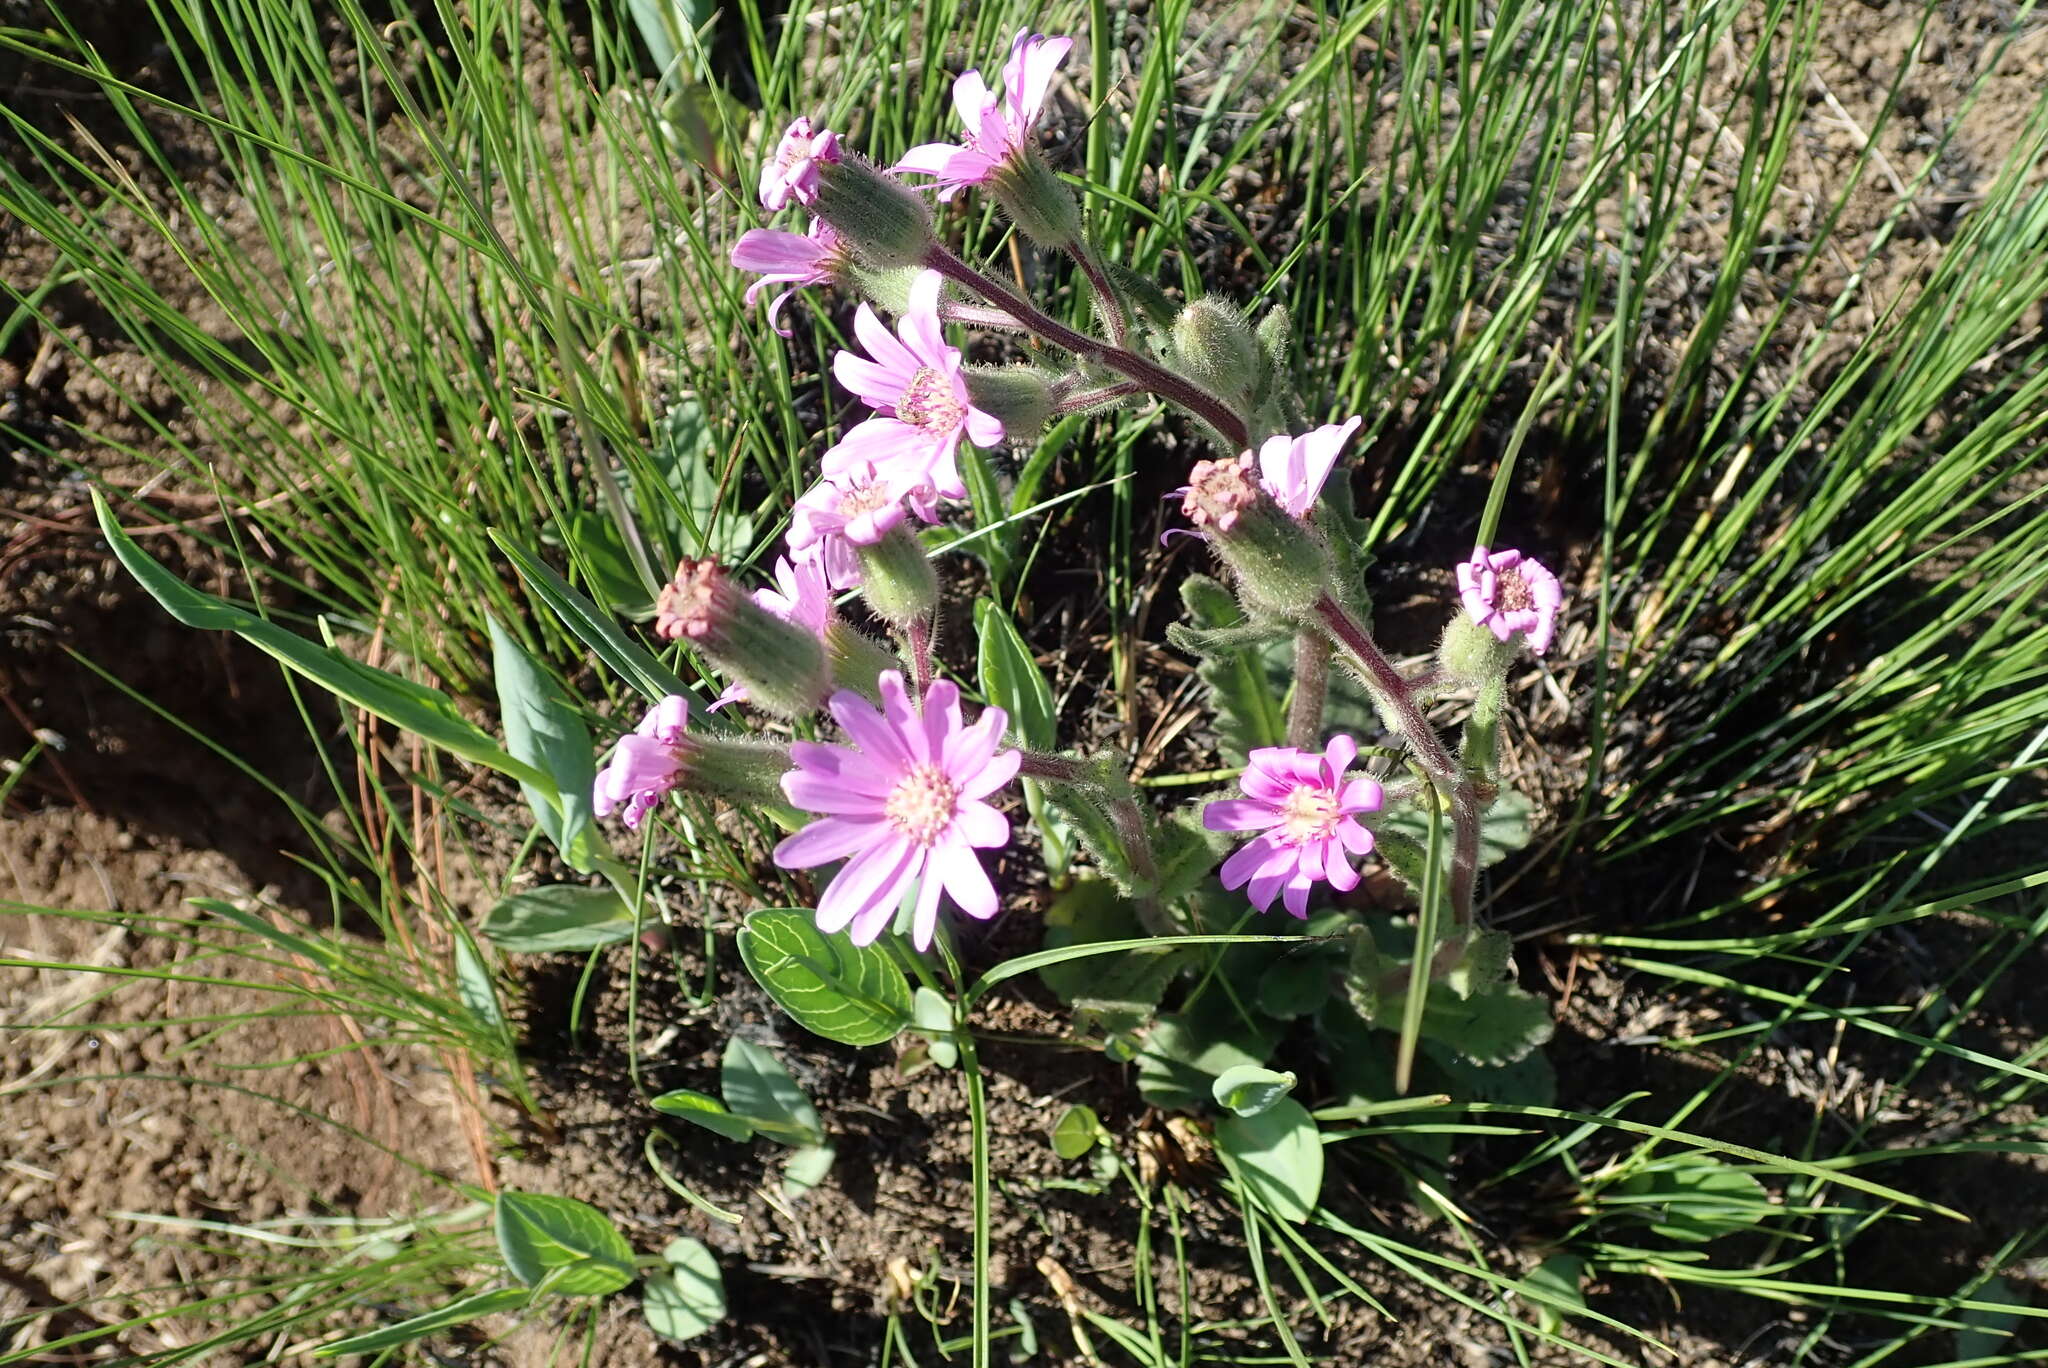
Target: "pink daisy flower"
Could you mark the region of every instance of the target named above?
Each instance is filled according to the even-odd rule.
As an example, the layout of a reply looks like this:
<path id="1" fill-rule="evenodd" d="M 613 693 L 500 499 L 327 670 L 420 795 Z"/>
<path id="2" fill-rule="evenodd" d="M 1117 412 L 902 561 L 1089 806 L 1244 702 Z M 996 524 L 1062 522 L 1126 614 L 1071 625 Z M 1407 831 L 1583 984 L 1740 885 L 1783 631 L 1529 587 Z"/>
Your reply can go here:
<path id="1" fill-rule="evenodd" d="M 848 268 L 850 259 L 838 234 L 823 219 L 815 219 L 805 234 L 769 229 L 754 229 L 742 234 L 731 250 L 730 259 L 735 268 L 763 273 L 761 278 L 748 287 L 743 300 L 750 308 L 759 294 L 771 284 L 786 283 L 793 287 L 778 294 L 768 306 L 768 320 L 772 329 L 785 338 L 791 331 L 778 321 L 782 308 L 798 287 L 833 285 Z"/>
<path id="2" fill-rule="evenodd" d="M 761 203 L 771 212 L 781 210 L 791 199 L 808 206 L 816 197 L 820 177 L 819 164 L 840 162 L 842 158 L 837 135 L 830 131 L 814 132 L 809 117 L 798 117 L 787 128 L 774 154 L 762 169 L 759 188 Z"/>
<path id="3" fill-rule="evenodd" d="M 978 70 L 962 74 L 953 85 L 954 104 L 965 130 L 960 144 L 930 143 L 911 148 L 893 170 L 934 175 L 940 200 L 949 200 L 964 188 L 985 183 L 1009 160 L 1030 150 L 1052 77 L 1073 45 L 1071 37 L 1048 38 L 1019 30 L 1003 72 L 1004 90 L 1000 97 L 990 90 Z"/>
<path id="4" fill-rule="evenodd" d="M 671 695 L 662 699 L 643 719 L 634 732 L 622 738 L 593 786 L 593 810 L 602 819 L 623 808 L 623 821 L 629 829 L 637 829 L 648 814 L 671 791 L 682 783 L 686 770 L 688 706 L 683 696 Z"/>
<path id="5" fill-rule="evenodd" d="M 1537 562 L 1512 549 L 1491 553 L 1479 545 L 1469 560 L 1456 566 L 1456 576 L 1464 607 L 1472 620 L 1491 631 L 1496 638 L 1505 643 L 1517 632 L 1525 633 L 1530 650 L 1538 654 L 1546 652 L 1553 638 L 1556 617 L 1563 600 L 1560 583 L 1552 573 Z"/>
<path id="6" fill-rule="evenodd" d="M 884 706 L 879 712 L 851 689 L 837 692 L 828 704 L 853 746 L 797 742 L 790 751 L 795 767 L 781 782 L 792 804 L 825 815 L 778 844 L 773 859 L 782 868 L 807 868 L 845 859 L 818 903 L 816 925 L 826 935 L 849 929 L 854 944 L 869 945 L 889 926 L 908 887 L 918 884 L 912 939 L 921 952 L 931 945 L 942 889 L 966 914 L 986 921 L 999 911 L 999 900 L 976 851 L 1007 845 L 1010 823 L 984 800 L 1012 780 L 1022 759 L 1018 751 L 997 751 L 1008 718 L 1002 709 L 988 706 L 973 726 L 962 726 L 957 686 L 936 680 L 926 691 L 922 712 L 913 708 L 900 671 L 885 671 L 878 678 Z"/>
<path id="7" fill-rule="evenodd" d="M 936 271 L 924 271 L 912 286 L 909 306 L 893 336 L 865 303 L 855 316 L 856 334 L 870 356 L 840 350 L 832 363 L 836 379 L 879 413 L 851 430 L 822 457 L 822 469 L 829 477 L 867 464 L 948 499 L 967 497 L 955 456 L 963 434 L 984 448 L 1001 443 L 1005 433 L 999 420 L 973 406 L 962 372 L 961 352 L 944 341 L 937 310 L 943 281 Z"/>
<path id="8" fill-rule="evenodd" d="M 929 491 L 906 483 L 902 477 L 864 464 L 826 477 L 795 501 L 788 541 L 793 560 L 818 564 L 829 590 L 838 591 L 859 586 L 862 576 L 854 547 L 877 543 L 904 520 L 906 503 L 929 521 L 930 505 L 917 496 Z"/>
<path id="9" fill-rule="evenodd" d="M 1326 425 L 1302 436 L 1274 435 L 1261 446 L 1257 458 L 1263 487 L 1293 518 L 1304 518 L 1313 508 L 1343 446 L 1362 423 L 1362 417 L 1355 416 L 1341 425 Z"/>
<path id="10" fill-rule="evenodd" d="M 1336 891 L 1348 892 L 1359 884 L 1360 875 L 1349 863 L 1346 852 L 1362 856 L 1374 850 L 1374 835 L 1356 820 L 1356 814 L 1379 810 L 1383 799 L 1382 785 L 1367 776 L 1345 782 L 1344 775 L 1358 753 L 1352 737 L 1339 733 L 1321 755 L 1292 748 L 1263 748 L 1251 751 L 1239 784 L 1246 798 L 1211 801 L 1204 809 L 1203 826 L 1212 831 L 1260 831 L 1259 835 L 1238 850 L 1221 867 L 1223 885 L 1232 891 L 1249 883 L 1249 900 L 1262 912 L 1269 910 L 1277 893 L 1288 912 L 1305 919 L 1307 897 L 1313 885 L 1326 879 Z"/>

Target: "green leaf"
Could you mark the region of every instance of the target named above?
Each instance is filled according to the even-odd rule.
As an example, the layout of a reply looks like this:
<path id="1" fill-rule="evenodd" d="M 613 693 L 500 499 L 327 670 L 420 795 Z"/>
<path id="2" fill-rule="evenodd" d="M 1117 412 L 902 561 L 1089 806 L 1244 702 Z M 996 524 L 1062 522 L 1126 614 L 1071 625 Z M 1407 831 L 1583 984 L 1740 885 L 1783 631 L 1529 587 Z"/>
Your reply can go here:
<path id="1" fill-rule="evenodd" d="M 1551 1039 L 1554 1029 L 1549 1002 L 1512 984 L 1502 984 L 1490 991 L 1463 1000 L 1448 991 L 1428 993 L 1422 1021 L 1422 1034 L 1443 1044 L 1471 1063 L 1486 1066 L 1508 1065 L 1522 1059 Z"/>
<path id="2" fill-rule="evenodd" d="M 1512 980 L 1512 940 L 1505 932 L 1487 929 L 1474 932 L 1458 965 L 1440 980 L 1460 997 L 1469 998 L 1476 993 L 1483 993 Z"/>
<path id="3" fill-rule="evenodd" d="M 1212 881 L 1223 851 L 1231 842 L 1226 834 L 1208 832 L 1200 826 L 1199 818 L 1191 809 L 1174 815 L 1157 824 L 1154 834 L 1155 859 L 1160 881 L 1157 897 L 1164 903 L 1172 906 L 1201 886 Z"/>
<path id="4" fill-rule="evenodd" d="M 1218 1122 L 1215 1132 L 1217 1150 L 1234 1168 L 1249 1193 L 1274 1214 L 1298 1224 L 1308 1221 L 1318 1202 L 1324 1167 L 1323 1148 L 1315 1122 L 1306 1109 L 1292 1098 L 1282 1098 L 1268 1109 L 1254 1116 L 1226 1116 Z"/>
<path id="5" fill-rule="evenodd" d="M 1025 747 L 1050 752 L 1058 747 L 1056 707 L 1051 688 L 1010 618 L 994 601 L 982 596 L 974 604 L 980 682 L 987 699 L 1006 710 L 1010 736 Z M 1072 834 L 1037 781 L 1027 778 L 1020 781 L 1032 826 L 1045 845 L 1048 870 L 1055 878 L 1062 876 L 1071 858 Z"/>
<path id="6" fill-rule="evenodd" d="M 1481 820 L 1479 863 L 1482 868 L 1493 866 L 1509 854 L 1526 847 L 1533 838 L 1534 807 L 1530 800 L 1512 789 L 1503 789 Z M 1428 847 L 1428 814 L 1412 803 L 1401 803 L 1378 815 L 1374 823 L 1375 835 L 1389 834 L 1413 844 L 1418 852 L 1426 852 Z M 1448 864 L 1451 823 L 1447 820 L 1441 824 L 1440 842 L 1444 845 L 1445 868 Z"/>
<path id="7" fill-rule="evenodd" d="M 489 1031 L 502 1035 L 508 1030 L 492 976 L 479 950 L 466 933 L 458 933 L 455 938 L 454 957 L 458 997 L 474 1018 Z"/>
<path id="8" fill-rule="evenodd" d="M 517 893 L 500 901 L 486 917 L 480 930 L 501 952 L 538 953 L 590 950 L 629 938 L 633 933 L 636 917 L 614 889 L 564 885 L 550 885 Z"/>
<path id="9" fill-rule="evenodd" d="M 1142 1024 L 1158 1004 L 1167 986 L 1187 962 L 1185 953 L 1172 943 L 1151 938 L 1129 953 L 1049 964 L 1039 972 L 1046 986 L 1094 1022 L 1109 1030 L 1131 1030 Z M 1044 943 L 1048 950 L 1144 938 L 1145 933 L 1134 907 L 1107 880 L 1081 878 L 1046 912 Z"/>
<path id="10" fill-rule="evenodd" d="M 1520 1281 L 1521 1292 L 1538 1307 L 1538 1323 L 1547 1333 L 1556 1334 L 1562 1327 L 1564 1315 L 1585 1310 L 1586 1303 L 1582 1287 L 1588 1263 L 1583 1257 L 1560 1252 L 1549 1257 Z"/>
<path id="11" fill-rule="evenodd" d="M 827 937 L 816 929 L 813 912 L 803 909 L 759 909 L 747 917 L 737 937 L 741 956 L 752 976 L 793 1020 L 814 1033 L 847 1045 L 866 1046 L 892 1039 L 913 1021 L 913 998 L 905 973 L 889 952 L 875 945 L 857 946 L 846 936 Z"/>
<path id="12" fill-rule="evenodd" d="M 528 1287 L 490 1290 L 459 1299 L 414 1317 L 374 1330 L 322 1345 L 314 1351 L 317 1358 L 369 1354 L 406 1344 L 440 1330 L 468 1322 L 486 1315 L 517 1309 L 529 1303 L 534 1295 Z"/>
<path id="13" fill-rule="evenodd" d="M 755 1130 L 754 1122 L 746 1116 L 734 1114 L 725 1103 L 706 1094 L 687 1089 L 676 1089 L 654 1097 L 649 1104 L 662 1114 L 689 1121 L 731 1140 L 742 1141 L 751 1139 Z"/>
<path id="14" fill-rule="evenodd" d="M 1981 1305 L 1962 1310 L 1959 1316 L 1965 1327 L 1954 1332 L 1954 1354 L 1958 1360 L 1992 1359 L 2008 1346 L 2012 1333 L 2020 1318 L 2017 1313 L 1984 1309 Z M 1972 1295 L 1975 1302 L 2026 1309 L 2031 1304 L 2023 1291 L 2003 1276 L 1992 1276 Z"/>
<path id="15" fill-rule="evenodd" d="M 1626 1206 L 1608 1206 L 1612 1213 L 1647 1219 L 1654 1234 L 1683 1243 L 1702 1243 L 1725 1235 L 1748 1232 L 1779 1213 L 1762 1184 L 1751 1174 L 1708 1154 L 1688 1153 L 1655 1160 L 1623 1177 L 1610 1191 L 1629 1199 Z"/>
<path id="16" fill-rule="evenodd" d="M 812 1189 L 822 1182 L 837 1156 L 833 1146 L 820 1144 L 799 1148 L 789 1156 L 784 1165 L 782 1187 L 785 1194 L 795 1196 Z"/>
<path id="17" fill-rule="evenodd" d="M 668 408 L 656 426 L 649 458 L 666 488 L 645 491 L 634 487 L 630 474 L 622 481 L 643 521 L 654 522 L 666 529 L 670 542 L 692 556 L 710 555 L 730 564 L 747 560 L 754 541 L 754 519 L 732 511 L 724 503 L 737 489 L 721 477 L 718 439 L 697 398 L 685 395 Z"/>
<path id="18" fill-rule="evenodd" d="M 1211 1093 L 1216 1104 L 1242 1117 L 1253 1117 L 1267 1111 L 1290 1093 L 1298 1080 L 1293 1072 L 1276 1072 L 1257 1065 L 1238 1065 L 1227 1069 L 1212 1082 Z"/>
<path id="19" fill-rule="evenodd" d="M 101 529 L 120 563 L 179 623 L 204 630 L 232 631 L 326 691 L 461 758 L 505 774 L 523 783 L 552 789 L 553 777 L 505 752 L 491 735 L 461 715 L 446 693 L 356 661 L 330 646 L 318 645 L 256 615 L 183 583 L 140 550 L 120 527 L 103 496 L 96 488 L 92 494 Z"/>
<path id="20" fill-rule="evenodd" d="M 662 1250 L 668 1269 L 649 1275 L 643 1286 L 643 1313 L 651 1329 L 664 1338 L 681 1341 L 700 1334 L 725 1318 L 726 1300 L 721 1271 L 710 1249 L 691 1237 L 677 1237 Z"/>
<path id="21" fill-rule="evenodd" d="M 673 694 L 687 696 L 695 703 L 695 695 L 676 675 L 623 633 L 609 613 L 605 612 L 542 561 L 494 530 L 490 537 L 511 562 L 530 592 L 616 675 L 652 702 Z M 693 707 L 692 724 L 714 729 L 723 726 Z"/>
<path id="22" fill-rule="evenodd" d="M 652 615 L 656 606 L 638 572 L 617 521 L 595 510 L 577 509 L 551 523 L 552 536 L 569 550 L 573 565 L 618 614 L 637 621 Z"/>
<path id="23" fill-rule="evenodd" d="M 958 1064 L 958 1046 L 954 1038 L 955 1022 L 953 1006 L 945 996 L 926 986 L 918 986 L 913 995 L 914 1006 L 913 1013 L 916 1026 L 927 1034 L 929 1056 L 932 1062 L 945 1069 L 952 1069 Z"/>
<path id="24" fill-rule="evenodd" d="M 960 469 L 967 490 L 974 526 L 986 531 L 970 541 L 966 548 L 986 565 L 991 584 L 999 590 L 1008 582 L 1015 566 L 1016 551 L 1027 523 L 1010 521 L 990 457 L 970 446 L 961 454 Z"/>
<path id="25" fill-rule="evenodd" d="M 1335 957 L 1320 945 L 1304 947 L 1300 951 L 1282 954 L 1261 973 L 1256 990 L 1259 1009 L 1267 1015 L 1284 1020 L 1305 1016 L 1318 1011 L 1331 995 L 1337 963 Z"/>
<path id="26" fill-rule="evenodd" d="M 1055 1122 L 1050 1143 L 1060 1158 L 1072 1160 L 1083 1156 L 1107 1137 L 1101 1122 L 1091 1107 L 1076 1104 L 1068 1107 Z"/>
<path id="27" fill-rule="evenodd" d="M 787 1144 L 816 1146 L 825 1143 L 825 1133 L 817 1113 L 796 1082 L 768 1050 L 736 1036 L 729 1041 L 723 1056 L 721 1079 L 725 1104 L 732 1112 L 751 1121 L 759 1131 Z"/>
<path id="28" fill-rule="evenodd" d="M 569 1198 L 507 1191 L 499 1194 L 496 1205 L 496 1236 L 506 1266 L 523 1284 L 563 1296 L 603 1296 L 628 1286 L 636 1275 L 631 1247 L 601 1212 L 585 1203 Z"/>
<path id="29" fill-rule="evenodd" d="M 1139 1093 L 1149 1104 L 1166 1109 L 1194 1109 L 1212 1102 L 1213 1080 L 1235 1067 L 1262 1065 L 1276 1043 L 1272 1028 L 1268 1023 L 1249 1024 L 1227 1008 L 1202 1009 L 1183 1015 L 1161 1014 L 1144 1035 L 1137 1061 Z"/>

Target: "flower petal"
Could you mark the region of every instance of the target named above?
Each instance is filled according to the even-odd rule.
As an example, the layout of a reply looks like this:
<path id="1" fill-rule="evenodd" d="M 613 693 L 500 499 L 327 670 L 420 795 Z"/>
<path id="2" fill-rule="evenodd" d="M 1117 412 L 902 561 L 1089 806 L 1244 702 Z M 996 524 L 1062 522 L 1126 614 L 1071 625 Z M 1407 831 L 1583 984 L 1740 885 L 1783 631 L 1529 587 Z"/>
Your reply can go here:
<path id="1" fill-rule="evenodd" d="M 840 870 L 820 899 L 817 911 L 817 924 L 820 931 L 830 935 L 852 924 L 855 919 L 880 907 L 893 908 L 914 862 L 922 856 L 920 850 L 891 829 L 886 838 L 855 854 Z"/>
<path id="2" fill-rule="evenodd" d="M 1269 804 L 1255 800 L 1223 799 L 1207 803 L 1202 814 L 1202 825 L 1208 831 L 1233 831 L 1265 829 L 1278 824 L 1282 819 L 1281 813 Z"/>
<path id="3" fill-rule="evenodd" d="M 966 846 L 949 844 L 939 847 L 934 853 L 926 878 L 943 877 L 946 891 L 963 912 L 979 920 L 989 920 L 1000 910 L 1000 900 L 978 856 Z"/>
<path id="4" fill-rule="evenodd" d="M 848 821 L 838 817 L 824 817 L 787 837 L 774 849 L 773 858 L 778 867 L 788 869 L 810 868 L 848 857 L 870 847 L 890 835 L 890 828 L 879 818 L 868 821 Z"/>

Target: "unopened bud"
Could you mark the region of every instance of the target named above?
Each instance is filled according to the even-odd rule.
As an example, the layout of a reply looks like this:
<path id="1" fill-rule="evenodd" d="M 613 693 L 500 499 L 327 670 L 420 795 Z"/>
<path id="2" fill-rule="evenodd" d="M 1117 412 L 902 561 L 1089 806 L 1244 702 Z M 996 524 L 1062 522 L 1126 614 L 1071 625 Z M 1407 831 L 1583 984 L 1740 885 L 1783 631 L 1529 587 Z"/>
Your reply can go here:
<path id="1" fill-rule="evenodd" d="M 1105 261 L 1103 265 L 1115 290 L 1136 308 L 1145 321 L 1154 328 L 1166 330 L 1171 328 L 1181 308 L 1152 278 L 1114 261 Z"/>
<path id="2" fill-rule="evenodd" d="M 914 265 L 922 260 L 934 242 L 930 213 L 925 201 L 911 189 L 856 155 L 843 153 L 839 161 L 817 163 L 817 192 L 810 205 L 813 212 L 831 224 L 863 264 L 884 271 Z"/>
<path id="3" fill-rule="evenodd" d="M 747 689 L 751 703 L 784 717 L 800 717 L 815 711 L 830 690 L 823 644 L 810 631 L 764 608 L 735 587 L 715 558 L 685 559 L 658 598 L 655 632 L 665 640 L 684 640 Z"/>
<path id="4" fill-rule="evenodd" d="M 1265 355 L 1239 310 L 1226 302 L 1206 296 L 1185 306 L 1171 328 L 1174 351 L 1185 377 L 1240 411 L 1250 408 L 1265 376 Z"/>
<path id="5" fill-rule="evenodd" d="M 1240 596 L 1250 604 L 1277 615 L 1296 618 L 1309 611 L 1324 594 L 1331 579 L 1330 553 L 1318 530 L 1289 516 L 1259 485 L 1252 456 L 1248 453 L 1231 460 L 1196 462 L 1181 507 L 1191 523 L 1207 532 L 1217 554 L 1236 574 Z"/>
<path id="6" fill-rule="evenodd" d="M 962 372 L 973 407 L 991 415 L 1000 422 L 1006 435 L 1013 439 L 1027 439 L 1037 434 L 1051 417 L 1053 405 L 1049 381 L 1043 372 L 1029 365 L 969 366 Z"/>
<path id="7" fill-rule="evenodd" d="M 757 808 L 786 802 L 779 780 L 791 767 L 788 746 L 757 740 L 733 740 L 700 735 L 691 739 L 686 758 L 685 788 L 727 799 L 736 806 Z"/>
<path id="8" fill-rule="evenodd" d="M 937 576 L 922 546 L 908 528 L 899 523 L 875 543 L 855 546 L 864 577 L 861 593 L 874 613 L 892 626 L 903 627 L 928 617 L 938 602 Z"/>
<path id="9" fill-rule="evenodd" d="M 882 312 L 892 315 L 903 315 L 911 310 L 911 288 L 926 268 L 914 265 L 879 269 L 855 263 L 852 272 L 855 287 L 862 297 Z"/>
<path id="10" fill-rule="evenodd" d="M 902 671 L 904 666 L 895 654 L 866 634 L 836 618 L 826 628 L 825 643 L 835 686 L 853 690 L 873 702 L 880 703 L 879 678 L 884 671 Z"/>
<path id="11" fill-rule="evenodd" d="M 1024 148 L 1013 153 L 985 184 L 1010 219 L 1039 246 L 1052 250 L 1062 249 L 1080 239 L 1082 224 L 1075 196 L 1034 148 Z"/>

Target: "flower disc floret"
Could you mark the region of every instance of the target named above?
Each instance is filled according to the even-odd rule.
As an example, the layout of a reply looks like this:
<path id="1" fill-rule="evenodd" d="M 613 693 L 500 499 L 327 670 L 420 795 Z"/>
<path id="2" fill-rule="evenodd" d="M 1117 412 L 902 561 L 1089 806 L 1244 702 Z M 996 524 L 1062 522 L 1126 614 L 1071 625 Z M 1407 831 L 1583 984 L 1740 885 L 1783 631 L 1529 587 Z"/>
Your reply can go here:
<path id="1" fill-rule="evenodd" d="M 1189 483 L 1183 490 L 1182 513 L 1197 527 L 1226 533 L 1233 529 L 1242 513 L 1258 499 L 1259 489 L 1253 478 L 1253 456 L 1248 452 L 1235 459 L 1198 461 L 1190 470 Z"/>
<path id="2" fill-rule="evenodd" d="M 1470 618 L 1505 643 L 1518 631 L 1525 634 L 1529 648 L 1538 655 L 1546 651 L 1553 640 L 1556 617 L 1564 599 L 1559 581 L 1548 569 L 1513 548 L 1491 553 L 1480 545 L 1469 560 L 1456 566 L 1456 576 L 1463 605 Z"/>
<path id="3" fill-rule="evenodd" d="M 1225 888 L 1233 890 L 1249 885 L 1249 899 L 1262 912 L 1268 911 L 1277 895 L 1295 918 L 1306 918 L 1308 895 L 1316 883 L 1327 880 L 1335 891 L 1348 892 L 1361 880 L 1347 856 L 1368 854 L 1375 848 L 1374 836 L 1356 817 L 1380 809 L 1384 797 L 1380 783 L 1368 777 L 1344 779 L 1359 749 L 1351 736 L 1338 734 L 1321 754 L 1290 748 L 1264 748 L 1252 751 L 1239 784 L 1245 798 L 1216 800 L 1204 807 L 1203 826 L 1211 831 L 1256 831 L 1260 833 L 1226 860 L 1220 873 Z"/>
<path id="4" fill-rule="evenodd" d="M 1008 718 L 1002 709 L 989 706 L 972 726 L 962 725 L 958 688 L 948 681 L 935 681 L 926 691 L 922 713 L 913 707 L 900 671 L 880 674 L 881 711 L 850 690 L 839 691 L 829 704 L 852 746 L 799 742 L 791 747 L 792 770 L 781 781 L 790 803 L 822 816 L 778 845 L 773 858 L 782 868 L 805 868 L 845 860 L 818 902 L 817 925 L 827 935 L 847 930 L 855 944 L 870 944 L 889 926 L 906 891 L 917 884 L 912 940 L 921 951 L 931 945 L 942 891 L 966 914 L 986 921 L 999 911 L 999 900 L 976 851 L 1007 845 L 1010 823 L 984 800 L 1012 780 L 1022 759 L 1018 752 L 997 750 Z"/>
<path id="5" fill-rule="evenodd" d="M 1069 37 L 1049 38 L 1019 30 L 1003 72 L 1004 89 L 1000 96 L 990 89 L 977 69 L 956 78 L 953 92 L 955 108 L 964 128 L 960 144 L 930 143 L 911 148 L 893 170 L 933 175 L 940 199 L 949 200 L 965 188 L 986 183 L 1013 159 L 1030 153 L 1053 75 L 1073 46 Z"/>

